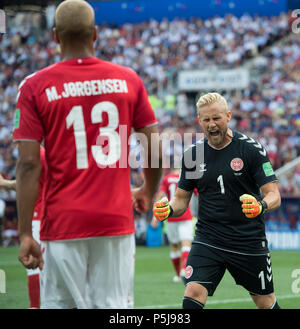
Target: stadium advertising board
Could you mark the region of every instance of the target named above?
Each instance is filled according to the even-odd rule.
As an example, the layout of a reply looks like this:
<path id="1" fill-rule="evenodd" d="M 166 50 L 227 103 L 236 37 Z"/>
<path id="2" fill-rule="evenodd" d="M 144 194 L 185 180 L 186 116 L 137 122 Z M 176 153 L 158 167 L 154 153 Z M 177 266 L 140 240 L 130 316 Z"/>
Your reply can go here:
<path id="1" fill-rule="evenodd" d="M 266 234 L 270 250 L 277 250 L 275 249 L 282 250 L 300 250 L 300 232 L 273 232 L 267 231 Z"/>
<path id="2" fill-rule="evenodd" d="M 221 90 L 242 89 L 247 88 L 249 84 L 249 71 L 246 69 L 234 69 L 230 70 L 206 70 L 180 71 L 178 77 L 178 88 L 181 90 L 188 91 L 211 90 Z"/>

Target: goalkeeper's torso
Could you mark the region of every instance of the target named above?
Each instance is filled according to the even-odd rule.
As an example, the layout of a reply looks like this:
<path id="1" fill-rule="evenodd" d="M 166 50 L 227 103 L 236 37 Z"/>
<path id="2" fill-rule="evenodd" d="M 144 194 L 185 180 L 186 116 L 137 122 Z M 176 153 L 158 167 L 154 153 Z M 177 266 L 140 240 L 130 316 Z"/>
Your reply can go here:
<path id="1" fill-rule="evenodd" d="M 177 187 L 187 190 L 191 190 L 193 186 L 197 188 L 199 201 L 198 208 L 198 217 L 195 241 L 208 244 L 216 247 L 242 253 L 257 254 L 263 254 L 268 252 L 263 215 L 252 219 L 247 217 L 243 214 L 239 198 L 243 193 L 251 194 L 260 200 L 260 187 L 268 183 L 277 180 L 270 166 L 268 156 L 264 148 L 254 140 L 235 131 L 233 138 L 230 144 L 221 149 L 215 149 L 208 145 L 207 138 L 199 142 L 184 153 L 182 173 Z M 186 176 L 196 169 L 197 175 L 193 178 Z M 197 166 L 192 168 L 190 160 L 195 161 L 197 156 Z"/>

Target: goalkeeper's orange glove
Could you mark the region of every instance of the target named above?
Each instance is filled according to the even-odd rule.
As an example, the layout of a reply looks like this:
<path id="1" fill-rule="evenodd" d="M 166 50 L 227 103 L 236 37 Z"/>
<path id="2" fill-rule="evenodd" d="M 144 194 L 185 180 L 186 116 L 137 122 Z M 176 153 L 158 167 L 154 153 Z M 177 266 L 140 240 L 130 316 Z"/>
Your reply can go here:
<path id="1" fill-rule="evenodd" d="M 165 196 L 164 198 L 155 202 L 153 206 L 153 213 L 156 219 L 160 221 L 164 221 L 165 220 L 173 214 L 173 210 L 171 206 L 169 205 L 169 201 Z"/>
<path id="2" fill-rule="evenodd" d="M 254 218 L 263 213 L 267 210 L 267 205 L 265 201 L 258 201 L 254 196 L 247 194 L 242 194 L 244 195 L 240 196 L 240 200 L 242 203 L 242 211 L 248 219 L 249 218 Z"/>

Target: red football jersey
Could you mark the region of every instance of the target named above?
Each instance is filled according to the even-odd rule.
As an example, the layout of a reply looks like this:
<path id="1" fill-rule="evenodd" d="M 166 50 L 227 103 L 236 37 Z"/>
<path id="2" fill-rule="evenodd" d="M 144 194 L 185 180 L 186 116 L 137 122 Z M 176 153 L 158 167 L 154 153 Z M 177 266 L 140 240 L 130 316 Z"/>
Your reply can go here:
<path id="1" fill-rule="evenodd" d="M 45 156 L 45 150 L 43 146 L 40 146 L 40 154 L 41 168 L 40 183 L 38 197 L 35 206 L 33 216 L 33 220 L 41 220 L 43 216 L 44 206 L 44 189 L 47 172 L 47 166 Z"/>
<path id="2" fill-rule="evenodd" d="M 130 186 L 130 169 L 128 165 L 129 146 L 128 141 L 132 128 L 137 129 L 156 123 L 155 115 L 149 103 L 147 93 L 142 81 L 133 70 L 92 57 L 62 61 L 46 68 L 28 77 L 20 84 L 15 119 L 14 140 L 44 140 L 47 166 L 47 178 L 45 184 L 45 209 L 41 227 L 41 240 L 59 240 L 135 233 Z"/>
<path id="3" fill-rule="evenodd" d="M 161 191 L 163 191 L 167 196 L 169 200 L 171 200 L 175 194 L 176 189 L 179 178 L 179 174 L 175 173 L 173 173 L 166 175 L 162 180 L 160 190 Z M 182 216 L 178 217 L 169 217 L 167 220 L 170 222 L 176 222 L 188 220 L 192 220 L 193 216 L 191 212 L 190 206 L 189 205 L 186 211 Z"/>

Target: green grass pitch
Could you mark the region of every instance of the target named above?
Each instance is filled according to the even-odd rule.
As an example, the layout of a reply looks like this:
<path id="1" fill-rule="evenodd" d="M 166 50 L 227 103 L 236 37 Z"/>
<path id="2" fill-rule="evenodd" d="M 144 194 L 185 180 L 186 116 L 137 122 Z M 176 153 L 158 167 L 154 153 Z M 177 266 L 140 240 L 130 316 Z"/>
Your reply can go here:
<path id="1" fill-rule="evenodd" d="M 169 256 L 169 248 L 166 246 L 157 248 L 137 247 L 136 256 L 135 293 L 135 308 L 142 309 L 170 309 L 181 308 L 181 303 L 184 292 L 184 287 L 182 283 L 173 283 L 172 279 L 174 275 L 172 266 Z M 300 276 L 298 275 L 298 281 L 294 282 L 297 278 L 292 276 L 293 271 L 300 268 L 300 251 L 272 251 L 271 255 L 275 289 L 275 293 L 281 307 L 287 309 L 300 309 Z M 0 275 L 4 271 L 6 278 L 6 293 L 0 293 L 0 309 L 19 309 L 28 308 L 27 279 L 26 272 L 17 259 L 18 248 L 12 247 L 7 248 L 0 248 Z M 205 309 L 231 309 L 256 308 L 248 294 L 242 287 L 236 285 L 231 276 L 227 272 L 216 291 L 213 297 L 209 297 Z M 3 289 L 3 283 L 0 282 L 0 289 Z M 297 288 L 296 291 L 292 287 Z"/>

